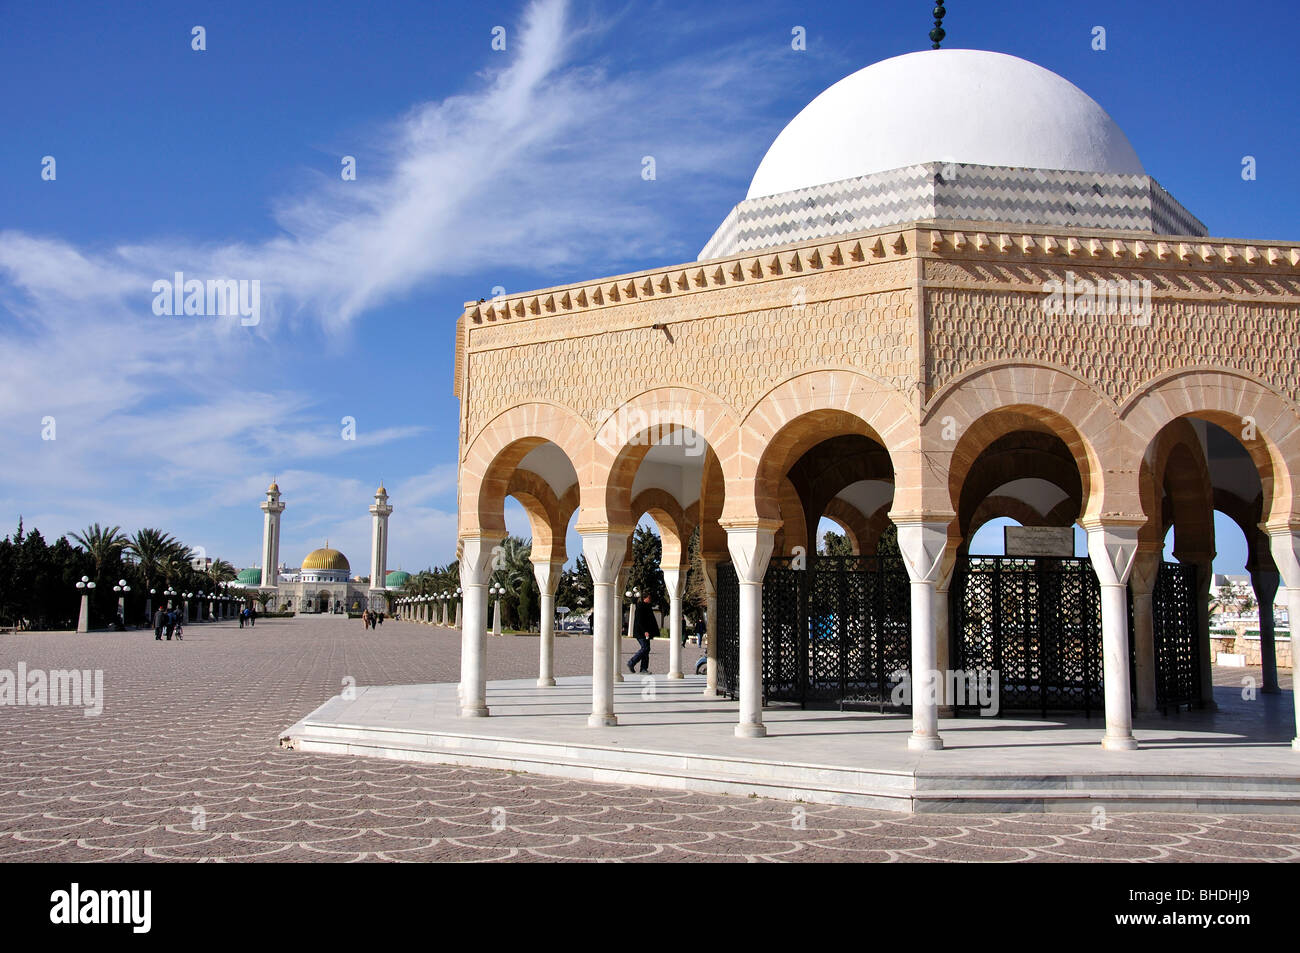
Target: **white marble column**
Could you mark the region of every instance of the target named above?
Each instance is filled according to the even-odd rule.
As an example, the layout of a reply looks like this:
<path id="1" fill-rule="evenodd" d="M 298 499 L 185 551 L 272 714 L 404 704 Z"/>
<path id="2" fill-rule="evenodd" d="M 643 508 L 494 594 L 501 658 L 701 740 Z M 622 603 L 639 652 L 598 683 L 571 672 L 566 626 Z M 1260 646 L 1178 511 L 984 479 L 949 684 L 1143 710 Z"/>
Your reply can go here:
<path id="1" fill-rule="evenodd" d="M 555 686 L 554 669 L 554 637 L 555 595 L 562 572 L 562 563 L 558 561 L 537 561 L 533 563 L 534 571 L 541 597 L 540 615 L 539 662 L 537 685 L 541 687 Z"/>
<path id="2" fill-rule="evenodd" d="M 1276 653 L 1274 608 L 1280 580 L 1276 569 L 1269 570 L 1258 568 L 1251 570 L 1251 584 L 1258 604 L 1262 677 L 1261 692 L 1268 694 L 1279 694 L 1280 690 L 1278 683 Z M 1294 659 L 1296 641 L 1293 636 L 1292 642 Z"/>
<path id="3" fill-rule="evenodd" d="M 940 563 L 940 571 L 935 584 L 934 622 L 935 626 L 935 670 L 946 673 L 951 669 L 951 620 L 950 589 L 957 556 L 957 548 L 955 543 L 946 547 Z M 938 718 L 954 717 L 956 713 L 951 699 L 941 699 L 937 711 Z"/>
<path id="4" fill-rule="evenodd" d="M 762 583 L 773 547 L 775 526 L 766 523 L 750 526 L 726 526 L 728 548 L 739 580 L 739 718 L 734 733 L 739 737 L 755 738 L 766 736 L 766 729 L 762 722 Z"/>
<path id="5" fill-rule="evenodd" d="M 592 728 L 618 725 L 613 704 L 613 680 L 611 676 L 611 665 L 617 665 L 617 641 L 621 622 L 618 609 L 621 593 L 617 588 L 619 574 L 626 548 L 627 534 L 605 530 L 580 532 L 583 543 L 583 550 L 593 582 L 593 654 L 592 709 L 588 722 Z"/>
<path id="6" fill-rule="evenodd" d="M 911 661 L 910 674 L 913 730 L 908 740 L 908 748 L 915 750 L 937 750 L 944 747 L 938 726 L 938 708 L 942 701 L 941 692 L 946 680 L 937 667 L 936 586 L 942 574 L 944 554 L 948 544 L 948 520 L 908 520 L 896 516 L 898 544 L 911 584 Z"/>
<path id="7" fill-rule="evenodd" d="M 1132 733 L 1132 714 L 1128 636 L 1127 581 L 1132 571 L 1138 548 L 1138 526 L 1122 524 L 1098 524 L 1087 527 L 1089 556 L 1101 586 L 1103 672 L 1106 722 L 1102 745 L 1105 750 L 1132 750 L 1139 747 Z"/>
<path id="8" fill-rule="evenodd" d="M 718 563 L 716 559 L 702 559 L 703 575 L 703 583 L 705 595 L 706 651 L 706 682 L 703 696 L 710 698 L 720 697 L 718 692 L 717 615 L 717 571 Z"/>
<path id="9" fill-rule="evenodd" d="M 1133 687 L 1136 699 L 1136 710 L 1141 713 L 1149 713 L 1156 710 L 1157 694 L 1154 634 L 1153 593 L 1161 561 L 1161 552 L 1141 552 L 1136 556 L 1129 584 L 1133 600 L 1134 672 L 1135 682 Z"/>
<path id="10" fill-rule="evenodd" d="M 669 670 L 667 675 L 669 679 L 683 679 L 681 646 L 682 626 L 682 597 L 686 572 L 678 567 L 661 567 L 670 602 L 669 647 Z"/>
<path id="11" fill-rule="evenodd" d="M 630 566 L 622 566 L 617 574 L 613 596 L 613 621 L 611 631 L 611 654 L 610 658 L 612 682 L 617 683 L 624 681 L 623 669 L 624 661 L 621 657 L 624 637 L 631 638 L 632 630 L 632 613 L 634 606 L 630 606 L 625 620 L 621 615 L 624 593 L 630 584 Z"/>
<path id="12" fill-rule="evenodd" d="M 1292 744 L 1293 750 L 1300 751 L 1300 679 L 1294 678 L 1294 673 L 1300 670 L 1296 660 L 1300 655 L 1297 651 L 1298 635 L 1300 631 L 1300 529 L 1270 529 L 1270 550 L 1286 590 L 1293 663 L 1293 693 L 1296 732 Z"/>
<path id="13" fill-rule="evenodd" d="M 486 590 L 490 576 L 493 549 L 501 540 L 495 537 L 469 537 L 462 541 L 463 549 L 459 567 L 465 602 L 465 623 L 462 632 L 460 696 L 461 694 L 461 717 L 487 717 L 489 712 L 486 702 L 486 615 L 487 609 Z"/>

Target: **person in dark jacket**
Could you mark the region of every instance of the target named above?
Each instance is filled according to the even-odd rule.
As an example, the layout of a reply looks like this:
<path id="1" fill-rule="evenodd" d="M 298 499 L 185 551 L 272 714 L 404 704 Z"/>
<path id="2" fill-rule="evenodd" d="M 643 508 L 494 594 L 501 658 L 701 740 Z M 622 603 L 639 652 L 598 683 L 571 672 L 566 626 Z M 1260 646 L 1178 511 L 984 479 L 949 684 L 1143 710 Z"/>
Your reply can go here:
<path id="1" fill-rule="evenodd" d="M 154 613 L 153 624 L 155 632 L 155 636 L 156 640 L 161 640 L 167 614 L 160 606 Z"/>
<path id="2" fill-rule="evenodd" d="M 650 596 L 646 595 L 636 606 L 633 617 L 633 636 L 639 644 L 640 648 L 627 663 L 629 671 L 635 673 L 637 664 L 640 663 L 640 673 L 648 673 L 651 640 L 658 635 L 659 626 L 650 602 Z"/>

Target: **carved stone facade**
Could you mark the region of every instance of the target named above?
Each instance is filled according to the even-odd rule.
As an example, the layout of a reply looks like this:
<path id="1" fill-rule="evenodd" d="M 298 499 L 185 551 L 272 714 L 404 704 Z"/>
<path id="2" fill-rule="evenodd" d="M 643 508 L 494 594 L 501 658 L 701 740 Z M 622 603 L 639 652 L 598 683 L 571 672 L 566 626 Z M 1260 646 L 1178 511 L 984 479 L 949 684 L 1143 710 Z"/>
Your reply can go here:
<path id="1" fill-rule="evenodd" d="M 1285 549 L 1300 533 L 1300 244 L 1166 238 L 1128 231 L 1031 227 L 986 232 L 987 224 L 935 220 L 467 304 L 457 325 L 456 394 L 461 399 L 459 529 L 464 553 L 488 553 L 504 533 L 504 499 L 512 495 L 529 515 L 538 567 L 559 566 L 574 519 L 594 579 L 595 673 L 617 666 L 618 601 L 634 526 L 648 514 L 666 541 L 664 576 L 679 579 L 685 542 L 698 529 L 705 574 L 731 561 L 742 588 L 760 585 L 768 556 L 814 551 L 823 517 L 843 527 L 858 552 L 871 552 L 891 521 L 913 585 L 913 667 L 945 665 L 948 579 L 981 524 L 1002 516 L 1033 526 L 1083 526 L 1102 589 L 1107 666 L 1107 748 L 1131 748 L 1127 681 L 1124 588 L 1137 562 L 1143 620 L 1149 612 L 1151 568 L 1171 527 L 1178 533 L 1179 559 L 1206 571 L 1214 552 L 1212 510 L 1228 513 L 1247 533 L 1253 574 L 1293 576 L 1295 617 L 1300 618 L 1300 560 Z M 757 682 L 761 597 L 743 596 L 740 735 L 762 734 Z M 594 679 L 592 724 L 616 724 L 607 686 Z M 932 710 L 914 715 L 914 744 L 936 744 Z M 1139 706 L 1155 696 L 1145 655 L 1136 669 Z M 678 435 L 698 436 L 703 456 L 692 459 Z M 475 717 L 487 711 L 472 691 L 464 710 Z M 466 641 L 466 658 L 481 658 L 481 641 Z M 487 586 L 490 569 L 471 578 L 468 588 Z M 465 629 L 479 640 L 485 617 Z M 669 670 L 680 672 L 679 646 Z"/>

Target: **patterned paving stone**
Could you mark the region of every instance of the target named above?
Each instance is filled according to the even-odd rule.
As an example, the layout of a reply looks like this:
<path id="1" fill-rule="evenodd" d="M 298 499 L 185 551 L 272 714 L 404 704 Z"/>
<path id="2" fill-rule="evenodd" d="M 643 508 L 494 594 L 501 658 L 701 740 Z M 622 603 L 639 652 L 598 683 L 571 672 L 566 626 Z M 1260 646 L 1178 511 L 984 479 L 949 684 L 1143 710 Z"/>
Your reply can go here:
<path id="1" fill-rule="evenodd" d="M 1149 861 L 1300 861 L 1300 819 L 1267 815 L 1109 814 L 1100 830 L 1088 815 L 899 815 L 862 809 L 663 791 L 478 769 L 286 752 L 276 746 L 280 731 L 338 692 L 348 676 L 361 686 L 457 680 L 460 642 L 453 632 L 390 622 L 374 633 L 340 620 L 299 619 L 242 630 L 228 623 L 194 627 L 184 642 L 156 643 L 149 633 L 27 633 L 0 637 L 0 667 L 101 669 L 106 687 L 103 713 L 87 718 L 79 708 L 0 707 L 0 861 L 513 862 L 612 860 L 632 862 Z M 489 640 L 489 679 L 526 678 L 536 671 L 537 639 L 504 637 Z M 556 674 L 582 674 L 590 666 L 590 642 L 584 638 L 557 639 Z M 1222 684 L 1240 682 L 1241 672 L 1220 672 Z"/>

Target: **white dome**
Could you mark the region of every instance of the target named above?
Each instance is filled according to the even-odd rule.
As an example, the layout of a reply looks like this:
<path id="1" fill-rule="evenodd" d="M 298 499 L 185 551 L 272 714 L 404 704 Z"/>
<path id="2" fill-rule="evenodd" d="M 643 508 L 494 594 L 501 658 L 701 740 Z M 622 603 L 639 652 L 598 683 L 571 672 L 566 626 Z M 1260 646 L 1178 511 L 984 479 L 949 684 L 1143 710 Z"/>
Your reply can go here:
<path id="1" fill-rule="evenodd" d="M 819 95 L 784 128 L 760 163 L 746 197 L 751 199 L 929 162 L 1143 175 L 1143 166 L 1122 130 L 1096 102 L 1067 80 L 1044 68 L 1011 55 L 975 50 L 946 49 L 916 52 L 878 62 L 841 80 Z"/>

